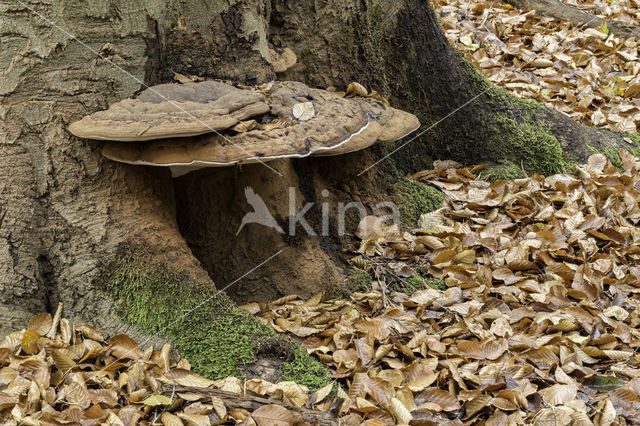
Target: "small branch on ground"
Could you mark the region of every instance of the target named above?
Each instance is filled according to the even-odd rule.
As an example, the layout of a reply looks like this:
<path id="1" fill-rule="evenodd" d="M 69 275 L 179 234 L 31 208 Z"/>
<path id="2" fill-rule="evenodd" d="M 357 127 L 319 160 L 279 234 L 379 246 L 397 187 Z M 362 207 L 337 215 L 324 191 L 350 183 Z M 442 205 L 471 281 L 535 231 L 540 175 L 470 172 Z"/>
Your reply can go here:
<path id="1" fill-rule="evenodd" d="M 330 411 L 322 412 L 302 407 L 300 408 L 293 406 L 287 405 L 281 401 L 262 397 L 238 394 L 215 389 L 192 387 L 178 386 L 171 389 L 166 389 L 165 394 L 170 394 L 173 392 L 180 393 L 184 392 L 189 393 L 195 393 L 210 396 L 216 396 L 222 399 L 227 407 L 232 408 L 242 408 L 252 412 L 262 406 L 272 404 L 279 405 L 294 413 L 299 414 L 302 419 L 306 422 L 322 425 L 334 425 L 338 423 L 337 417 L 337 413 Z"/>

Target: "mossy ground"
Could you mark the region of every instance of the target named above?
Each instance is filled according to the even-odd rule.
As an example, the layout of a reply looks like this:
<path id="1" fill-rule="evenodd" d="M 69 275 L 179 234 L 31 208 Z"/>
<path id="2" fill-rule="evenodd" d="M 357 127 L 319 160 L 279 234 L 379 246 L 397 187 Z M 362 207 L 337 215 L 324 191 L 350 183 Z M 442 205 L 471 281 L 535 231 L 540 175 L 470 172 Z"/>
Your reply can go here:
<path id="1" fill-rule="evenodd" d="M 234 375 L 243 377 L 242 367 L 256 361 L 259 355 L 266 355 L 266 342 L 273 342 L 274 337 L 284 346 L 289 348 L 281 368 L 282 377 L 287 380 L 293 380 L 310 388 L 315 389 L 329 383 L 329 372 L 303 350 L 288 340 L 277 337 L 271 329 L 237 307 L 225 294 L 207 286 L 185 281 L 177 274 L 165 270 L 147 259 L 135 257 L 127 252 L 104 266 L 96 285 L 110 296 L 117 304 L 117 315 L 124 321 L 135 326 L 142 332 L 152 335 L 160 335 L 171 341 L 180 354 L 190 362 L 196 372 L 213 379 Z"/>
<path id="2" fill-rule="evenodd" d="M 400 292 L 410 296 L 417 291 L 432 288 L 442 290 L 446 289 L 447 287 L 444 281 L 433 277 L 427 274 L 421 273 L 420 268 L 412 275 L 405 278 L 401 278 L 388 269 L 388 288 L 394 291 Z"/>
<path id="3" fill-rule="evenodd" d="M 503 160 L 496 164 L 492 164 L 486 168 L 482 170 L 478 176 L 479 179 L 489 182 L 494 182 L 500 180 L 511 180 L 525 177 L 525 175 L 521 165 L 517 165 L 511 161 Z"/>
<path id="4" fill-rule="evenodd" d="M 401 229 L 411 229 L 417 227 L 417 225 L 420 215 L 431 212 L 440 208 L 445 197 L 443 193 L 434 187 L 418 182 L 402 178 L 396 184 L 396 194 L 398 198 L 398 205 L 400 213 L 400 225 Z"/>
<path id="5" fill-rule="evenodd" d="M 400 278 L 388 268 L 385 273 L 385 279 L 390 286 L 389 289 L 410 295 L 419 290 L 423 290 L 429 287 L 437 289 L 446 289 L 447 287 L 443 280 L 437 279 L 429 275 L 426 271 L 419 267 L 416 272 L 412 276 L 405 278 Z M 349 275 L 343 284 L 337 285 L 331 292 L 330 298 L 348 298 L 353 292 L 365 292 L 371 290 L 373 280 L 370 272 L 356 268 L 350 270 Z"/>
<path id="6" fill-rule="evenodd" d="M 411 276 L 402 280 L 397 290 L 409 295 L 413 294 L 416 291 L 431 288 L 442 290 L 446 289 L 447 287 L 444 281 L 433 277 L 419 267 L 416 272 Z"/>
<path id="7" fill-rule="evenodd" d="M 348 299 L 353 292 L 365 292 L 371 290 L 372 286 L 372 278 L 368 271 L 357 268 L 352 268 L 348 270 L 348 274 L 346 278 L 343 282 L 336 282 L 331 284 L 327 290 L 327 296 L 330 298 L 343 298 Z"/>
<path id="8" fill-rule="evenodd" d="M 329 373 L 319 362 L 314 359 L 302 348 L 296 345 L 291 344 L 287 362 L 282 365 L 281 370 L 282 379 L 295 382 L 306 386 L 311 390 L 315 390 L 325 386 L 330 382 Z"/>

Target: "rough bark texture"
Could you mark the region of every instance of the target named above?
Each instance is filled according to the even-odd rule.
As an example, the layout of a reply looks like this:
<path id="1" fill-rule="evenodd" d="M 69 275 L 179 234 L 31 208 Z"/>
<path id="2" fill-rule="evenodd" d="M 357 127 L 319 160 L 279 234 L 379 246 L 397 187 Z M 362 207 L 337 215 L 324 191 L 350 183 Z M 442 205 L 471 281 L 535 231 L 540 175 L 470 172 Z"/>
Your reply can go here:
<path id="1" fill-rule="evenodd" d="M 88 319 L 110 332 L 122 327 L 110 314 L 111 303 L 89 286 L 100 261 L 105 260 L 119 244 L 137 241 L 157 247 L 157 256 L 190 271 L 194 279 L 208 280 L 182 238 L 176 225 L 171 181 L 166 173 L 150 169 L 124 167 L 102 160 L 97 145 L 70 137 L 65 128 L 70 121 L 132 94 L 141 87 L 140 81 L 153 79 L 154 44 L 158 41 L 158 29 L 164 26 L 165 2 L 33 1 L 24 4 L 4 0 L 0 5 L 0 97 L 3 120 L 0 124 L 0 210 L 3 218 L 0 231 L 0 334 L 23 327 L 26 319 L 35 312 L 54 309 L 58 301 L 63 301 L 68 315 Z M 69 33 L 123 69 L 100 59 L 86 47 L 71 39 Z"/>
<path id="2" fill-rule="evenodd" d="M 534 10 L 539 14 L 577 25 L 585 25 L 591 28 L 599 28 L 604 22 L 611 32 L 617 36 L 628 38 L 634 37 L 637 38 L 640 36 L 640 30 L 637 26 L 625 24 L 618 21 L 601 18 L 587 12 L 565 4 L 558 0 L 507 0 L 506 2 L 521 9 Z"/>
<path id="3" fill-rule="evenodd" d="M 369 206 L 386 199 L 414 204 L 416 195 L 399 191 L 399 179 L 404 173 L 428 167 L 435 158 L 449 158 L 465 162 L 510 160 L 532 171 L 557 172 L 569 159 L 584 160 L 587 147 L 622 142 L 621 136 L 580 126 L 566 117 L 508 95 L 489 84 L 449 46 L 427 1 L 417 0 L 397 1 L 391 6 L 385 1 L 192 0 L 96 1 L 64 0 L 0 0 L 0 237 L 0 335 L 23 326 L 29 316 L 64 301 L 67 317 L 91 321 L 109 334 L 124 327 L 112 313 L 113 303 L 90 285 L 104 262 L 120 247 L 145 245 L 166 268 L 182 272 L 190 281 L 213 284 L 200 262 L 222 288 L 282 248 L 282 255 L 229 290 L 239 300 L 253 298 L 264 300 L 289 292 L 311 293 L 340 278 L 342 265 L 338 257 L 341 240 L 335 235 L 320 239 L 301 233 L 293 239 L 251 224 L 237 239 L 234 234 L 247 207 L 243 194 L 244 186 L 253 186 L 286 226 L 289 185 L 295 188 L 298 204 L 360 200 Z M 115 164 L 100 157 L 99 144 L 73 138 L 64 130 L 71 121 L 136 93 L 144 86 L 170 80 L 174 72 L 258 83 L 274 78 L 302 80 L 310 85 L 343 87 L 354 79 L 388 96 L 395 106 L 416 113 L 424 124 L 430 126 L 476 96 L 475 100 L 363 175 L 357 175 L 394 147 L 379 147 L 337 158 L 274 162 L 282 178 L 261 166 L 200 171 L 173 181 L 166 171 Z M 268 44 L 295 50 L 299 64 L 278 76 L 269 63 Z M 307 215 L 317 232 L 319 211 Z M 112 62 L 100 59 L 87 46 Z M 328 197 L 322 196 L 322 188 L 331 191 Z M 73 33 L 83 44 L 70 39 Z"/>

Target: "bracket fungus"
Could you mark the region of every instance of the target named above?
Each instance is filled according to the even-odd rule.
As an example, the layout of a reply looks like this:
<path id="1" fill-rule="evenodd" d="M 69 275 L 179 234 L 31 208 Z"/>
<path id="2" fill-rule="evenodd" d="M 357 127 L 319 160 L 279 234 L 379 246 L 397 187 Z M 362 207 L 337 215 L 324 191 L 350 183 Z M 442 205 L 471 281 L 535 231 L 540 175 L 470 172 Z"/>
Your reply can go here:
<path id="1" fill-rule="evenodd" d="M 145 90 L 136 99 L 126 99 L 111 106 L 108 110 L 97 112 L 71 124 L 69 128 L 70 132 L 79 137 L 90 139 L 120 141 L 145 141 L 164 138 L 194 136 L 215 131 L 226 129 L 249 117 L 269 112 L 269 106 L 264 102 L 265 96 L 258 92 L 239 89 L 219 81 L 205 81 L 200 83 L 184 84 L 164 84 L 151 87 Z"/>
<path id="2" fill-rule="evenodd" d="M 72 124 L 68 129 L 76 136 L 92 139 L 108 140 L 103 149 L 104 156 L 115 161 L 131 164 L 170 167 L 175 177 L 200 168 L 217 167 L 268 161 L 283 158 L 339 155 L 363 149 L 375 143 L 397 140 L 416 130 L 421 125 L 414 115 L 395 109 L 378 99 L 358 96 L 344 97 L 337 93 L 311 88 L 299 82 L 273 82 L 257 87 L 236 87 L 217 81 L 207 81 L 198 83 L 159 85 L 145 90 L 137 98 L 118 102 L 105 111 L 98 112 Z"/>

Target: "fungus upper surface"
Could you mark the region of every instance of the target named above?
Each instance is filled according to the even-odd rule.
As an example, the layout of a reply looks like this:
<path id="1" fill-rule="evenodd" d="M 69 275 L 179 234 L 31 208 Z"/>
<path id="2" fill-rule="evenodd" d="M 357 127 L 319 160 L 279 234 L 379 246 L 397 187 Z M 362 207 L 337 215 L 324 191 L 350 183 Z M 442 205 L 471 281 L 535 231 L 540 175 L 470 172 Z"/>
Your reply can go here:
<path id="1" fill-rule="evenodd" d="M 417 129 L 420 123 L 414 115 L 392 108 L 379 99 L 359 96 L 345 97 L 337 93 L 309 87 L 300 82 L 274 82 L 255 88 L 241 89 L 219 82 L 208 81 L 200 83 L 160 85 L 146 90 L 136 99 L 119 102 L 106 111 L 94 114 L 72 125 L 71 131 L 76 134 L 80 122 L 86 128 L 94 125 L 91 135 L 96 138 L 95 124 L 100 122 L 102 116 L 110 116 L 104 122 L 116 127 L 108 131 L 103 130 L 100 137 L 118 141 L 105 143 L 102 154 L 115 161 L 133 164 L 171 167 L 175 176 L 198 168 L 227 166 L 240 163 L 264 162 L 281 158 L 299 158 L 311 155 L 339 155 L 365 148 L 378 141 L 386 142 L 398 139 Z M 165 97 L 177 103 L 185 104 L 207 116 L 208 123 L 216 122 L 216 132 L 192 137 L 191 129 L 203 130 L 197 121 L 175 111 L 175 106 L 165 101 Z M 127 107 L 142 109 L 154 106 L 153 114 L 140 111 L 125 113 Z M 161 128 L 154 128 L 149 118 L 151 114 Z M 116 128 L 128 122 L 128 129 Z M 178 125 L 182 125 L 181 134 L 176 134 Z M 121 138 L 106 137 L 117 133 Z M 139 143 L 121 143 L 135 140 Z M 173 129 L 174 133 L 167 133 L 167 129 Z M 138 117 L 145 119 L 138 123 Z M 139 139 L 131 138 L 132 133 Z"/>
<path id="2" fill-rule="evenodd" d="M 239 89 L 227 84 L 215 81 L 206 81 L 201 83 L 185 84 L 164 84 L 147 88 L 136 99 L 126 99 L 110 106 L 107 110 L 94 113 L 70 125 L 69 131 L 80 138 L 117 141 L 144 141 L 164 138 L 193 136 L 229 128 L 241 121 L 253 116 L 263 114 L 269 111 L 269 107 L 264 101 L 264 95 L 255 91 Z"/>

